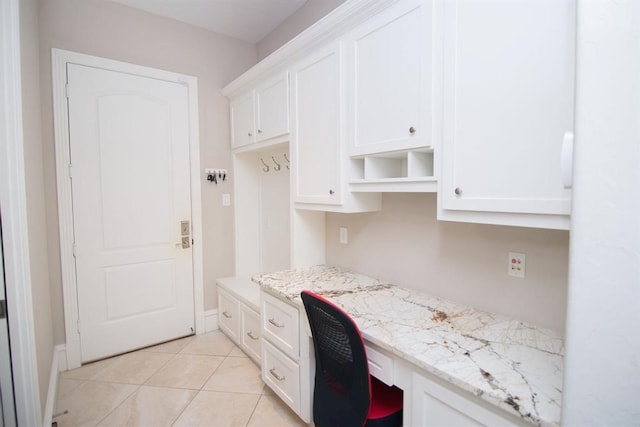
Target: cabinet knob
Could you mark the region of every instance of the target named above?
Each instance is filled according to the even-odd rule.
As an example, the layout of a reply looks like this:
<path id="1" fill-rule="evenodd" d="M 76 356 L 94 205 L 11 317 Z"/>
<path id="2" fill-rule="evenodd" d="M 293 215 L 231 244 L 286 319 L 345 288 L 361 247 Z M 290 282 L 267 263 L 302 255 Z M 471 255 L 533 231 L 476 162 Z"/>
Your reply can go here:
<path id="1" fill-rule="evenodd" d="M 462 193 L 462 189 L 458 187 L 456 187 L 454 191 L 455 195 L 460 196 Z"/>
<path id="2" fill-rule="evenodd" d="M 248 136 L 251 137 L 252 135 L 251 131 L 250 133 L 249 131 Z"/>
<path id="3" fill-rule="evenodd" d="M 329 193 L 331 195 L 335 194 L 334 193 L 334 190 L 331 190 L 330 188 Z"/>
<path id="4" fill-rule="evenodd" d="M 414 134 L 416 131 L 415 127 L 411 126 L 409 129 L 409 133 L 412 134 Z"/>
<path id="5" fill-rule="evenodd" d="M 256 131 L 260 134 L 263 132 L 261 131 L 263 130 L 259 129 Z"/>

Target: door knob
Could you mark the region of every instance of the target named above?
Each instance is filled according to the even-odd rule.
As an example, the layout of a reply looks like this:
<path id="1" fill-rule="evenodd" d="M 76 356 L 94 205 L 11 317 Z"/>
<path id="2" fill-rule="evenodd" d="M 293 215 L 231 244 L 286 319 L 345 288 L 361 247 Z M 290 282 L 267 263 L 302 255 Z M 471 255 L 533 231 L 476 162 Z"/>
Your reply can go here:
<path id="1" fill-rule="evenodd" d="M 191 240 L 189 236 L 184 236 L 181 238 L 181 242 L 175 244 L 176 247 L 181 247 L 182 249 L 186 249 L 189 248 L 191 244 L 190 240 Z"/>

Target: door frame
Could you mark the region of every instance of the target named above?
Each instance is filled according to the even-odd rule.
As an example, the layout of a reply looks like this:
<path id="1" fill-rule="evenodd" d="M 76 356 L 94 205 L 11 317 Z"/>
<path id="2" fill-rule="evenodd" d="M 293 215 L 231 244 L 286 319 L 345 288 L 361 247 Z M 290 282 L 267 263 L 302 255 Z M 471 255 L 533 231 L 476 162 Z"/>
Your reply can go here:
<path id="1" fill-rule="evenodd" d="M 21 58 L 19 0 L 0 1 L 0 76 L 0 123 L 2 123 L 0 137 L 2 141 L 0 148 L 0 202 L 3 208 L 3 228 L 7 308 L 11 318 L 9 327 L 17 424 L 31 426 L 42 425 L 42 418 L 33 313 L 32 290 L 28 236 L 28 222 L 26 198 L 22 106 Z M 53 349 L 40 349 L 45 352 Z"/>
<path id="2" fill-rule="evenodd" d="M 53 99 L 55 147 L 61 263 L 65 325 L 67 370 L 81 366 L 81 351 L 78 324 L 79 317 L 75 263 L 71 182 L 69 124 L 66 92 L 67 74 L 67 64 L 70 63 L 94 67 L 182 84 L 188 88 L 191 201 L 193 252 L 194 309 L 196 335 L 205 331 L 204 308 L 202 221 L 200 170 L 198 105 L 196 77 L 181 74 L 64 50 L 52 48 Z"/>

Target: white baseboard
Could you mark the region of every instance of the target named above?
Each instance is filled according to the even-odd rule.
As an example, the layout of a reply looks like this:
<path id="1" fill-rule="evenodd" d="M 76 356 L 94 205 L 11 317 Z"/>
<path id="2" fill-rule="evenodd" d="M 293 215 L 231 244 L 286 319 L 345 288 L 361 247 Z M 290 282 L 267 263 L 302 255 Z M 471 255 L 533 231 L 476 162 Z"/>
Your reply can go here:
<path id="1" fill-rule="evenodd" d="M 204 315 L 205 319 L 205 333 L 213 331 L 218 329 L 218 309 L 215 309 L 211 310 L 205 311 Z"/>
<path id="2" fill-rule="evenodd" d="M 59 375 L 59 372 L 66 371 L 67 366 L 66 361 L 66 344 L 59 344 L 54 347 L 53 351 L 50 376 L 47 397 L 44 414 L 43 415 L 43 427 L 51 427 L 53 420 L 53 413 L 57 396 L 57 391 Z"/>

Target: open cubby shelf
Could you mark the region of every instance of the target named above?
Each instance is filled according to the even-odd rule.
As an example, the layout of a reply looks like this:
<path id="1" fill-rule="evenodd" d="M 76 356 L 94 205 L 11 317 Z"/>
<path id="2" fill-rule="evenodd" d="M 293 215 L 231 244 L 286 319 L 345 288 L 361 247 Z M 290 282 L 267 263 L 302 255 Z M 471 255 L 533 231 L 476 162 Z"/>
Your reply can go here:
<path id="1" fill-rule="evenodd" d="M 395 152 L 378 153 L 354 157 L 351 160 L 351 178 L 350 182 L 352 191 L 407 191 L 426 192 L 435 191 L 434 160 L 432 149 L 421 148 L 423 149 L 404 150 Z M 404 187 L 399 188 L 400 184 Z"/>

